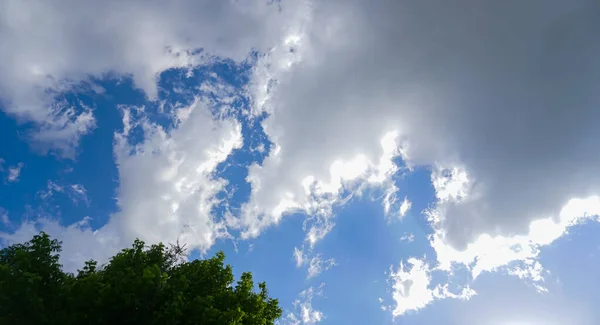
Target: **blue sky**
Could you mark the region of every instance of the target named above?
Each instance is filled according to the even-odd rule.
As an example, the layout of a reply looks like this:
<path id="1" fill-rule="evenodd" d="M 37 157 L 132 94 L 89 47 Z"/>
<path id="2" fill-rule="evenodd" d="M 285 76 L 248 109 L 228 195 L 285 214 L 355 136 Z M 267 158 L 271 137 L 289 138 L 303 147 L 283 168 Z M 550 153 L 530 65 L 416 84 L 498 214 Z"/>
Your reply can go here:
<path id="1" fill-rule="evenodd" d="M 42 229 L 63 242 L 62 265 L 72 272 L 90 258 L 103 261 L 138 237 L 148 243 L 185 241 L 193 260 L 224 251 L 236 274 L 250 270 L 258 281 L 265 281 L 285 311 L 280 324 L 472 324 L 495 325 L 596 324 L 600 316 L 596 310 L 600 247 L 600 145 L 598 96 L 600 44 L 594 38 L 600 26 L 600 8 L 594 0 L 537 1 L 527 4 L 464 1 L 457 7 L 431 1 L 386 2 L 281 0 L 275 1 L 220 2 L 179 0 L 169 4 L 134 1 L 79 2 L 41 1 L 35 5 L 8 1 L 0 19 L 0 71 L 0 246 L 23 241 Z"/>

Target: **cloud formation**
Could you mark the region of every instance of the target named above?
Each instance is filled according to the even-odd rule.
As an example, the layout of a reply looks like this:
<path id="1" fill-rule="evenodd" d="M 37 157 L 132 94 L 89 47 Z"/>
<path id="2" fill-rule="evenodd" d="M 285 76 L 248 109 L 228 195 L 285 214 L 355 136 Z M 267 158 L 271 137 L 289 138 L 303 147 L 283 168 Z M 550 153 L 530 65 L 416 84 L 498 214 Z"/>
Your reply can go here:
<path id="1" fill-rule="evenodd" d="M 474 276 L 514 264 L 508 272 L 541 284 L 543 268 L 536 261 L 540 245 L 546 245 L 563 235 L 571 225 L 593 219 L 598 210 L 596 195 L 600 194 L 600 131 L 595 122 L 599 120 L 600 48 L 596 31 L 600 29 L 600 5 L 594 0 L 509 2 L 466 0 L 447 4 L 426 0 L 410 1 L 315 1 L 294 30 L 266 56 L 254 71 L 252 92 L 256 111 L 270 113 L 263 125 L 275 148 L 262 166 L 251 167 L 249 177 L 253 190 L 244 218 L 250 234 L 258 234 L 263 227 L 277 223 L 286 212 L 304 210 L 310 215 L 329 212 L 324 207 L 342 200 L 343 186 L 333 186 L 324 200 L 306 184 L 331 184 L 336 182 L 365 181 L 386 155 L 400 156 L 408 167 L 422 165 L 431 167 L 437 202 L 429 212 L 434 234 L 430 239 L 441 269 L 449 271 L 453 262 L 467 266 Z M 322 238 L 334 225 L 326 222 L 311 230 L 314 240 Z M 388 177 L 400 167 L 391 165 L 383 174 Z M 391 149 L 381 146 L 386 140 L 394 145 Z M 341 171 L 359 171 L 344 176 Z"/>
<path id="2" fill-rule="evenodd" d="M 256 68 L 256 84 L 276 84 L 270 89 L 256 87 L 257 107 L 272 114 L 264 123 L 266 131 L 277 146 L 262 167 L 251 169 L 253 199 L 266 209 L 264 215 L 272 214 L 268 207 L 284 206 L 292 209 L 303 204 L 303 181 L 307 176 L 327 183 L 337 160 L 378 162 L 381 156 L 380 140 L 393 132 L 407 165 L 446 166 L 439 171 L 445 175 L 459 169 L 467 179 L 464 198 L 446 201 L 439 207 L 436 224 L 445 244 L 462 251 L 483 234 L 494 236 L 526 235 L 533 221 L 549 217 L 558 220 L 560 209 L 574 197 L 584 198 L 600 192 L 600 171 L 599 130 L 594 124 L 600 117 L 597 86 L 600 82 L 600 66 L 595 58 L 600 54 L 596 30 L 600 30 L 600 7 L 592 0 L 515 2 L 466 1 L 450 4 L 427 1 L 377 2 L 345 1 L 315 2 L 306 23 L 270 56 L 268 68 Z"/>
<path id="3" fill-rule="evenodd" d="M 394 317 L 402 315 L 408 312 L 413 312 L 423 308 L 435 300 L 450 298 L 464 300 L 468 300 L 476 294 L 474 290 L 467 286 L 463 287 L 459 292 L 454 293 L 449 290 L 448 284 L 443 285 L 439 284 L 435 285 L 431 285 L 432 279 L 430 266 L 422 259 L 412 258 L 407 260 L 406 266 L 402 261 L 396 271 L 391 267 L 388 282 L 390 282 L 392 290 L 392 297 L 394 301 L 394 305 L 382 305 L 382 309 L 387 310 L 391 310 Z M 379 302 L 384 303 L 383 298 Z"/>
<path id="4" fill-rule="evenodd" d="M 38 1 L 34 3 L 8 0 L 0 8 L 0 107 L 11 116 L 38 126 L 30 139 L 72 158 L 80 137 L 95 128 L 94 108 L 63 102 L 56 97 L 95 76 L 130 76 L 152 101 L 157 96 L 156 75 L 173 67 L 190 68 L 220 56 L 242 61 L 252 49 L 261 51 L 245 94 L 251 97 L 253 116 L 269 115 L 261 123 L 273 144 L 264 163 L 249 166 L 250 199 L 241 207 L 241 214 L 222 220 L 215 218 L 216 195 L 227 183 L 214 175 L 215 168 L 243 143 L 240 123 L 232 118 L 214 119 L 206 102 L 199 100 L 175 113 L 177 127 L 169 131 L 124 107 L 124 131 L 115 135 L 114 153 L 119 170 L 118 209 L 105 227 L 93 232 L 86 221 L 66 227 L 42 218 L 41 228 L 66 241 L 88 241 L 67 248 L 75 260 L 82 258 L 84 250 L 101 244 L 112 250 L 136 237 L 152 242 L 181 239 L 191 247 L 205 251 L 232 229 L 241 230 L 241 238 L 253 238 L 291 212 L 302 211 L 308 215 L 304 227 L 310 249 L 334 227 L 333 206 L 344 204 L 370 186 L 384 188 L 383 210 L 403 216 L 412 208 L 409 200 L 398 200 L 394 177 L 399 170 L 419 165 L 429 167 L 437 201 L 427 212 L 432 230 L 429 240 L 436 254 L 435 266 L 414 257 L 390 274 L 395 316 L 419 309 L 439 298 L 469 298 L 473 292 L 450 293 L 445 285 L 430 286 L 432 271 L 450 272 L 456 263 L 469 269 L 471 277 L 508 267 L 509 273 L 532 281 L 543 292 L 543 267 L 537 260 L 539 249 L 564 235 L 571 226 L 595 219 L 600 212 L 600 131 L 599 127 L 600 43 L 600 4 L 595 0 L 461 1 L 450 3 L 428 0 L 366 2 L 357 0 L 253 2 L 181 0 L 169 3 L 140 1 Z M 289 320 L 313 325 L 324 317 L 310 305 L 313 293 L 310 288 Z M 334 264 L 318 255 L 309 257 L 299 250 L 294 252 L 297 265 L 309 265 L 309 277 Z M 15 242 L 29 237 L 36 228 L 26 221 L 15 234 L 1 236 Z M 144 132 L 140 144 L 128 141 L 131 129 Z M 85 195 L 85 189 L 70 187 L 71 192 Z M 49 186 L 49 191 L 65 191 L 61 186 Z M 16 181 L 20 168 L 9 173 Z"/>
<path id="5" fill-rule="evenodd" d="M 21 122 L 34 122 L 38 129 L 31 137 L 43 152 L 49 148 L 57 149 L 61 154 L 73 158 L 73 147 L 77 146 L 79 137 L 91 131 L 96 124 L 91 109 L 74 107 L 60 98 L 62 93 L 81 86 L 80 82 L 89 81 L 91 76 L 100 78 L 106 75 L 132 76 L 136 86 L 144 90 L 150 99 L 155 99 L 157 92 L 156 82 L 158 74 L 170 68 L 189 67 L 204 62 L 213 55 L 241 61 L 253 50 L 267 50 L 285 27 L 289 16 L 294 14 L 294 2 L 283 6 L 262 1 L 203 1 L 180 0 L 167 2 L 155 1 L 56 1 L 28 1 L 8 0 L 0 4 L 0 87 L 1 109 Z"/>
<path id="6" fill-rule="evenodd" d="M 215 195 L 225 188 L 226 181 L 213 175 L 217 166 L 242 144 L 241 126 L 233 119 L 214 119 L 207 103 L 199 99 L 189 105 L 177 108 L 172 117 L 177 120 L 178 127 L 168 132 L 161 125 L 149 121 L 141 109 L 135 117 L 130 114 L 131 108 L 123 108 L 124 124 L 123 132 L 115 134 L 114 152 L 119 173 L 119 186 L 117 192 L 119 211 L 113 214 L 107 224 L 96 230 L 90 229 L 88 217 L 73 225 L 63 226 L 52 217 L 43 214 L 34 220 L 25 220 L 13 234 L 1 233 L 0 237 L 9 243 L 24 241 L 40 230 L 46 231 L 52 236 L 64 241 L 63 264 L 71 272 L 82 266 L 84 261 L 90 258 L 103 262 L 118 250 L 128 245 L 136 238 L 152 243 L 162 242 L 167 243 L 179 240 L 192 250 L 197 249 L 204 252 L 212 246 L 217 239 L 229 236 L 224 220 L 218 220 L 212 209 L 220 202 Z M 48 199 L 55 193 L 64 193 L 74 200 L 86 202 L 87 198 L 84 188 L 78 185 L 61 186 L 49 180 L 47 190 L 39 192 L 41 199 Z M 142 142 L 129 143 L 129 132 L 134 129 L 143 133 Z"/>

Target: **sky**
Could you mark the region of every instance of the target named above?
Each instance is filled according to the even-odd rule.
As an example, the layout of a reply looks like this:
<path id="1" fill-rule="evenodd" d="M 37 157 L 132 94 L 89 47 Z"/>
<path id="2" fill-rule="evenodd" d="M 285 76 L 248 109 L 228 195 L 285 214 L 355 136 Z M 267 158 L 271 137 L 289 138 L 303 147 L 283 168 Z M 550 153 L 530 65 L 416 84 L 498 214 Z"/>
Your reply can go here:
<path id="1" fill-rule="evenodd" d="M 597 305 L 600 294 L 600 178 L 600 2 L 595 0 L 459 1 L 409 0 L 397 1 L 319 0 L 170 1 L 4 0 L 0 4 L 0 246 L 23 242 L 42 230 L 63 242 L 62 265 L 73 273 L 91 258 L 103 262 L 138 238 L 148 243 L 186 243 L 189 259 L 209 257 L 221 249 L 237 275 L 251 270 L 256 281 L 265 281 L 284 311 L 279 325 L 305 324 L 592 325 L 600 321 Z"/>

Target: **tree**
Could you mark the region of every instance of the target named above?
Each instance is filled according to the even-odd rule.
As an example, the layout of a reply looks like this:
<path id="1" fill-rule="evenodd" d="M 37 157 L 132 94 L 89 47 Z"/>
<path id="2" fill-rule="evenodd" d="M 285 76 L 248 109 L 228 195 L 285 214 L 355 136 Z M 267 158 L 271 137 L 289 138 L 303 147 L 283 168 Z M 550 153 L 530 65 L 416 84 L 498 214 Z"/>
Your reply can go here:
<path id="1" fill-rule="evenodd" d="M 187 262 L 182 260 L 183 248 L 178 244 L 168 248 L 162 244 L 147 246 L 141 240 L 136 240 L 131 247 L 123 250 L 110 259 L 107 264 L 99 267 L 96 261 L 88 261 L 76 275 L 64 272 L 59 262 L 61 243 L 42 232 L 26 243 L 13 245 L 0 250 L 0 324 L 62 324 L 139 324 L 266 325 L 273 324 L 283 314 L 276 299 L 270 298 L 265 283 L 259 283 L 256 293 L 251 273 L 245 272 L 234 286 L 235 279 L 230 265 L 224 265 L 225 256 L 221 251 L 210 259 Z"/>

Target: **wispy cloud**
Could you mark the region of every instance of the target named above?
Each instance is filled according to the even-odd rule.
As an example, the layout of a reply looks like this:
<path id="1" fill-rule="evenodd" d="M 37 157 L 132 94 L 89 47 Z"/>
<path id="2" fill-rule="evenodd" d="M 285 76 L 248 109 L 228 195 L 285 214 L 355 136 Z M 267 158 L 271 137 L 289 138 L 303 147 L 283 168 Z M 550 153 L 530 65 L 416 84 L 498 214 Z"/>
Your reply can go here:
<path id="1" fill-rule="evenodd" d="M 414 241 L 415 237 L 413 233 L 405 233 L 404 235 L 400 237 L 400 240 L 405 242 L 409 242 L 409 243 Z"/>
<path id="2" fill-rule="evenodd" d="M 10 166 L 8 169 L 8 173 L 7 180 L 9 182 L 17 182 L 19 179 L 20 174 L 21 176 L 21 171 L 24 166 L 25 165 L 21 162 L 14 166 Z"/>
<path id="3" fill-rule="evenodd" d="M 304 245 L 301 249 L 296 247 L 295 246 L 293 255 L 296 265 L 298 268 L 303 266 L 307 264 L 307 278 L 309 279 L 317 276 L 321 273 L 330 269 L 336 265 L 335 258 L 324 259 L 320 253 L 313 254 L 309 247 L 308 252 L 305 253 Z"/>
<path id="4" fill-rule="evenodd" d="M 322 258 L 320 254 L 318 254 L 310 260 L 308 270 L 308 278 L 312 278 L 315 277 L 324 271 L 326 271 L 330 269 L 336 265 L 334 258 L 330 258 L 325 260 Z"/>
<path id="5" fill-rule="evenodd" d="M 281 320 L 279 324 L 284 325 L 313 325 L 318 323 L 325 319 L 325 316 L 322 311 L 318 310 L 313 307 L 313 298 L 317 296 L 322 296 L 323 294 L 324 283 L 323 283 L 317 287 L 310 287 L 300 293 L 298 297 L 293 303 L 294 311 L 290 312 Z"/>

